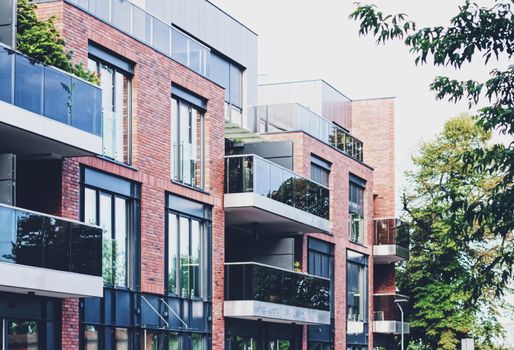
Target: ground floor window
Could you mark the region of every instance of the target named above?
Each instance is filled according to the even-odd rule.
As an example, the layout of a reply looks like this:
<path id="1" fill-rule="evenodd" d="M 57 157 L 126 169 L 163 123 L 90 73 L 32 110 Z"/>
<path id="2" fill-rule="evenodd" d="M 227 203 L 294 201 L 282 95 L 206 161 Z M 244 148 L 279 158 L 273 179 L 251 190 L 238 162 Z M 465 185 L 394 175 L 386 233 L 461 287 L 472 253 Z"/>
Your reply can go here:
<path id="1" fill-rule="evenodd" d="M 230 349 L 233 350 L 256 350 L 260 347 L 258 347 L 257 339 L 250 337 L 237 336 L 234 336 L 230 337 Z"/>
<path id="2" fill-rule="evenodd" d="M 0 323 L 2 327 L 0 334 L 0 348 L 7 350 L 36 350 L 43 349 L 43 344 L 40 338 L 40 327 L 39 322 L 33 321 L 0 319 Z"/>
<path id="3" fill-rule="evenodd" d="M 308 344 L 308 350 L 331 350 L 332 348 L 331 343 L 318 342 L 314 342 L 310 341 Z"/>

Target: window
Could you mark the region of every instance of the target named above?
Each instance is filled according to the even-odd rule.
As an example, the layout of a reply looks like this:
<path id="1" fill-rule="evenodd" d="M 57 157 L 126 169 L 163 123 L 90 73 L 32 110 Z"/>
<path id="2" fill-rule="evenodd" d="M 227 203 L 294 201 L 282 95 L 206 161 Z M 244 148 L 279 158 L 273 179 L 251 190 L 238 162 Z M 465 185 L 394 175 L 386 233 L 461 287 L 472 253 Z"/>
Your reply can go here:
<path id="1" fill-rule="evenodd" d="M 115 328 L 115 350 L 129 350 L 129 332 L 127 328 Z"/>
<path id="2" fill-rule="evenodd" d="M 229 340 L 229 346 L 230 344 L 229 350 L 257 350 L 258 348 L 258 344 L 256 339 L 252 337 L 235 336 L 231 336 Z"/>
<path id="3" fill-rule="evenodd" d="M 327 187 L 329 186 L 329 177 L 331 169 L 331 163 L 326 161 L 323 159 L 314 155 L 311 155 L 311 178 L 312 180 L 321 184 Z"/>
<path id="4" fill-rule="evenodd" d="M 209 77 L 215 82 L 225 89 L 225 119 L 241 126 L 245 126 L 242 119 L 243 95 L 243 70 L 223 57 L 214 53 L 211 53 L 209 69 Z"/>
<path id="5" fill-rule="evenodd" d="M 332 348 L 332 347 L 331 343 L 313 342 L 309 342 L 308 346 L 308 350 L 331 350 Z"/>
<path id="6" fill-rule="evenodd" d="M 347 321 L 367 322 L 368 314 L 368 273 L 367 258 L 366 256 L 356 252 L 348 250 L 347 253 Z"/>
<path id="7" fill-rule="evenodd" d="M 102 89 L 103 133 L 103 155 L 117 161 L 129 164 L 131 160 L 131 102 L 132 98 L 131 93 L 131 75 L 113 65 L 91 55 L 88 61 L 88 69 L 98 73 L 101 81 L 100 85 Z M 116 57 L 115 60 L 120 60 Z"/>
<path id="8" fill-rule="evenodd" d="M 141 342 L 141 350 L 177 350 L 181 349 L 181 337 L 178 333 L 149 330 L 143 330 L 143 336 Z"/>
<path id="9" fill-rule="evenodd" d="M 0 325 L 6 322 L 7 331 L 6 333 L 5 350 L 37 350 L 43 348 L 43 344 L 40 339 L 39 328 L 39 323 L 34 321 L 5 320 L 0 320 Z"/>
<path id="10" fill-rule="evenodd" d="M 267 350 L 287 350 L 292 349 L 292 345 L 290 340 L 286 340 L 279 339 L 275 340 L 272 340 L 268 342 L 268 346 Z"/>
<path id="11" fill-rule="evenodd" d="M 211 207 L 173 195 L 167 195 L 167 254 L 166 259 L 167 291 L 180 297 L 189 298 L 199 298 L 208 299 L 211 277 L 208 271 L 209 265 Z"/>
<path id="12" fill-rule="evenodd" d="M 199 188 L 204 188 L 204 120 L 203 111 L 186 102 L 172 97 L 172 176 L 174 181 L 182 182 L 187 185 Z"/>
<path id="13" fill-rule="evenodd" d="M 83 342 L 83 349 L 86 350 L 100 350 L 100 337 L 99 330 L 97 326 L 87 325 L 84 327 Z"/>
<path id="14" fill-rule="evenodd" d="M 357 177 L 350 175 L 349 194 L 349 230 L 350 240 L 357 243 L 364 244 L 364 238 L 365 234 L 364 227 L 364 200 L 365 182 L 359 178 L 359 183 L 351 180 Z"/>
<path id="15" fill-rule="evenodd" d="M 135 285 L 133 280 L 135 267 L 134 258 L 136 250 L 134 246 L 135 238 L 133 230 L 134 224 L 135 200 L 137 194 L 136 185 L 117 177 L 90 169 L 84 169 L 83 210 L 83 218 L 86 223 L 102 226 L 103 230 L 103 241 L 102 261 L 104 282 L 106 286 L 131 288 Z"/>

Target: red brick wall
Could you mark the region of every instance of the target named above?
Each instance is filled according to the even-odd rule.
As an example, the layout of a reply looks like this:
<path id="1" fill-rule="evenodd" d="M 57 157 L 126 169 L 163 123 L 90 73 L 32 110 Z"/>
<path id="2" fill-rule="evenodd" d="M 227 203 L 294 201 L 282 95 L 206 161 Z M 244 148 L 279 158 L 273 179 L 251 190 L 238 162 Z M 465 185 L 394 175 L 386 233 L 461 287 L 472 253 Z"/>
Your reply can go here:
<path id="1" fill-rule="evenodd" d="M 374 181 L 372 169 L 358 162 L 329 146 L 301 132 L 264 135 L 266 139 L 275 141 L 284 140 L 290 140 L 294 142 L 294 171 L 310 179 L 311 162 L 310 157 L 312 153 L 332 163 L 332 168 L 329 181 L 330 199 L 330 226 L 331 234 L 309 234 L 307 235 L 335 244 L 334 259 L 335 270 L 334 293 L 335 336 L 334 343 L 335 349 L 346 349 L 346 250 L 350 249 L 371 256 L 373 231 L 372 224 L 373 210 L 372 206 Z M 348 221 L 349 173 L 359 176 L 367 181 L 365 195 L 365 216 L 367 232 L 364 245 L 360 245 L 349 242 Z M 369 321 L 372 316 L 373 267 L 372 258 L 369 262 L 369 273 L 368 277 L 369 283 L 370 306 Z M 307 261 L 307 250 L 304 244 L 304 262 Z M 369 336 L 370 342 L 370 350 L 372 347 L 372 332 Z M 306 272 L 306 263 L 305 262 L 303 268 Z"/>
<path id="2" fill-rule="evenodd" d="M 374 168 L 374 190 L 377 195 L 374 205 L 374 218 L 395 217 L 395 98 L 385 98 L 383 99 L 376 99 L 352 101 L 352 133 L 364 143 L 364 162 Z"/>
<path id="3" fill-rule="evenodd" d="M 164 294 L 164 229 L 165 225 L 164 200 L 166 192 L 178 194 L 213 206 L 213 297 L 213 318 L 212 327 L 213 349 L 222 349 L 224 341 L 223 296 L 224 228 L 223 193 L 224 161 L 224 90 L 203 77 L 69 4 L 59 1 L 39 5 L 39 13 L 42 18 L 57 14 L 59 26 L 67 43 L 67 48 L 74 50 L 74 62 L 87 62 L 88 42 L 94 42 L 136 63 L 133 81 L 133 114 L 132 135 L 133 141 L 132 158 L 133 168 L 124 167 L 98 158 L 86 157 L 65 161 L 63 167 L 63 216 L 77 218 L 79 213 L 79 164 L 87 165 L 141 183 L 141 250 L 142 262 L 141 271 L 142 291 Z M 170 178 L 172 157 L 171 152 L 171 94 L 172 84 L 177 84 L 207 99 L 207 112 L 205 116 L 206 154 L 206 185 L 205 192 L 196 191 L 171 182 Z M 77 348 L 74 342 L 79 336 L 63 326 L 63 348 L 72 350 Z M 78 326 L 78 320 L 72 317 L 77 311 L 71 308 L 63 311 L 63 321 Z"/>

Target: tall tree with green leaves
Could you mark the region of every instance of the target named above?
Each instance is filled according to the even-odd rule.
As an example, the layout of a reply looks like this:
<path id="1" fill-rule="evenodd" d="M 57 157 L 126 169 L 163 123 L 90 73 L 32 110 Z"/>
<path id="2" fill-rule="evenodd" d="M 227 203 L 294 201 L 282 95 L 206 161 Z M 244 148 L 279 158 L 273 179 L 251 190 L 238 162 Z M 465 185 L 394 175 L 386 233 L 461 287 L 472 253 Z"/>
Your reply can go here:
<path id="1" fill-rule="evenodd" d="M 410 188 L 403 198 L 405 217 L 411 228 L 411 257 L 398 272 L 398 283 L 401 293 L 410 295 L 409 318 L 411 325 L 411 336 L 415 343 L 424 345 L 431 349 L 457 350 L 462 338 L 472 337 L 478 340 L 481 347 L 491 346 L 494 337 L 500 334 L 501 328 L 497 318 L 500 304 L 493 293 L 486 292 L 479 296 L 476 303 L 468 303 L 472 292 L 466 285 L 472 276 L 474 263 L 481 259 L 490 263 L 491 257 L 498 254 L 499 242 L 490 237 L 482 242 L 469 245 L 461 237 L 472 233 L 474 227 L 467 225 L 465 211 L 453 211 L 454 204 L 450 198 L 459 197 L 471 202 L 484 200 L 502 179 L 502 173 L 476 172 L 473 166 L 465 166 L 464 155 L 477 147 L 488 151 L 491 133 L 486 131 L 466 114 L 447 121 L 442 132 L 433 141 L 422 144 L 418 155 L 413 157 L 414 169 L 406 174 Z M 465 229 L 462 233 L 454 234 L 453 228 L 460 225 Z"/>
<path id="2" fill-rule="evenodd" d="M 492 61 L 511 60 L 514 53 L 514 0 L 494 0 L 491 7 L 482 7 L 468 0 L 464 0 L 447 27 L 440 26 L 420 28 L 404 14 L 387 15 L 378 10 L 376 6 L 359 4 L 349 18 L 359 21 L 361 35 L 373 35 L 378 43 L 384 43 L 390 40 L 402 40 L 414 55 L 416 64 L 440 66 L 449 66 L 458 70 L 468 62 L 484 59 L 486 63 Z M 512 268 L 514 264 L 514 245 L 511 240 L 514 233 L 514 141 L 507 145 L 499 144 L 487 149 L 479 145 L 463 155 L 464 167 L 471 167 L 474 173 L 503 173 L 502 178 L 485 197 L 471 199 L 458 193 L 448 192 L 445 198 L 452 204 L 448 209 L 456 215 L 464 215 L 466 220 L 453 222 L 451 235 L 470 245 L 479 244 L 487 239 L 487 235 L 500 242 L 499 249 L 494 254 L 474 261 L 473 272 L 465 286 L 465 290 L 472 290 L 471 297 L 475 301 L 493 285 L 498 296 L 512 279 Z M 436 98 L 452 101 L 467 100 L 470 108 L 486 105 L 478 110 L 476 117 L 478 124 L 486 131 L 499 131 L 514 139 L 514 65 L 510 64 L 505 70 L 493 69 L 487 81 L 477 81 L 472 78 L 463 81 L 441 76 L 435 78 L 430 87 L 436 94 Z"/>

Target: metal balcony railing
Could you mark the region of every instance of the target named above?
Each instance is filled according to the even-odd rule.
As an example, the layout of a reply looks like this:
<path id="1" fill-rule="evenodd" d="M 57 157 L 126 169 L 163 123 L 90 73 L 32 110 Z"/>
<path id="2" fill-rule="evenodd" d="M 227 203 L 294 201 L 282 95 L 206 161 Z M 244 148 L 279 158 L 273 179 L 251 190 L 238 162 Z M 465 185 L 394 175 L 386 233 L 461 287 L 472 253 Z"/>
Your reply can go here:
<path id="1" fill-rule="evenodd" d="M 96 276 L 102 276 L 102 229 L 99 227 L 32 211 L 0 204 L 0 262 L 17 264 Z"/>
<path id="2" fill-rule="evenodd" d="M 327 187 L 298 175 L 274 163 L 255 155 L 239 155 L 225 157 L 226 174 L 225 193 L 243 193 L 252 192 L 264 196 L 325 219 L 329 219 L 329 190 Z"/>
<path id="3" fill-rule="evenodd" d="M 35 113 L 95 135 L 101 136 L 102 124 L 102 112 L 101 107 L 102 93 L 100 88 L 92 84 L 54 67 L 44 65 L 37 62 L 29 57 L 0 44 L 0 100 L 4 101 Z"/>
<path id="4" fill-rule="evenodd" d="M 251 107 L 247 117 L 249 118 L 248 125 L 252 132 L 263 133 L 272 132 L 295 131 L 302 131 L 341 151 L 351 157 L 359 161 L 363 162 L 363 143 L 343 129 L 332 123 L 328 120 L 297 103 L 284 104 L 268 105 Z"/>
<path id="5" fill-rule="evenodd" d="M 324 278 L 278 268 L 272 266 L 251 262 L 243 262 L 239 263 L 225 263 L 225 300 L 252 300 L 326 311 L 330 311 L 330 281 Z"/>

